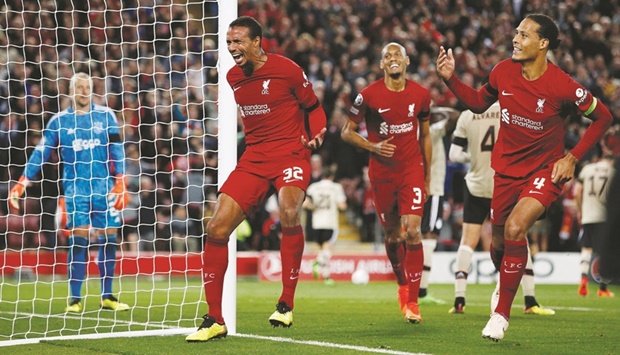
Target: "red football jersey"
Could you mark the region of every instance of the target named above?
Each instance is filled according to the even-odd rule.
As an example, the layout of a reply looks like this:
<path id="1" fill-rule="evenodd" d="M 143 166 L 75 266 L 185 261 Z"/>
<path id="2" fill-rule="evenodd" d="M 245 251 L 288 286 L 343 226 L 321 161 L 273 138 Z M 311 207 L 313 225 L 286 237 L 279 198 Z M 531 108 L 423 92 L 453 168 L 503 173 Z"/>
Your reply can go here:
<path id="1" fill-rule="evenodd" d="M 234 92 L 235 99 L 243 120 L 245 137 L 247 146 L 243 158 L 253 161 L 263 161 L 273 158 L 286 156 L 309 157 L 311 152 L 301 144 L 301 137 L 305 132 L 303 109 L 317 104 L 318 100 L 304 72 L 299 66 L 289 59 L 276 54 L 268 54 L 266 63 L 249 77 L 244 76 L 241 68 L 237 66 L 232 67 L 227 74 L 227 79 Z"/>
<path id="2" fill-rule="evenodd" d="M 368 133 L 368 140 L 374 143 L 393 137 L 395 138 L 389 142 L 397 146 L 394 154 L 390 159 L 371 153 L 369 165 L 369 177 L 374 181 L 390 179 L 393 174 L 401 174 L 405 170 L 423 168 L 423 159 L 420 149 L 418 137 L 419 121 L 425 121 L 429 119 L 431 100 L 429 90 L 410 80 L 406 81 L 405 89 L 399 93 L 389 90 L 382 79 L 371 84 L 361 91 L 356 98 L 354 103 L 349 112 L 350 119 L 358 124 L 365 119 Z"/>
<path id="3" fill-rule="evenodd" d="M 497 173 L 512 177 L 524 177 L 543 166 L 553 164 L 564 156 L 564 119 L 570 111 L 583 113 L 588 110 L 594 99 L 588 91 L 550 61 L 546 72 L 538 79 L 529 82 L 522 76 L 522 64 L 508 59 L 497 64 L 491 72 L 489 79 L 490 86 L 496 90 L 501 108 L 501 119 L 498 137 L 492 153 L 491 165 Z"/>

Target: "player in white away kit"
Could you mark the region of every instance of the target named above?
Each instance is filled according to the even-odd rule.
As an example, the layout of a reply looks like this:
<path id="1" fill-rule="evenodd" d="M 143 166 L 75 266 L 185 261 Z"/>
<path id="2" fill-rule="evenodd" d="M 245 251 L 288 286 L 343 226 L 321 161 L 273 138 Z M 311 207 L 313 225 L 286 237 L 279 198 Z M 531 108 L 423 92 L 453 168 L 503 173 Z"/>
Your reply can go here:
<path id="1" fill-rule="evenodd" d="M 443 223 L 443 217 L 444 189 L 446 173 L 446 155 L 443 137 L 452 133 L 460 113 L 455 109 L 444 107 L 432 107 L 430 121 L 431 121 L 430 130 L 432 149 L 430 189 L 430 195 L 424 206 L 421 228 L 423 238 L 422 243 L 423 247 L 424 259 L 423 271 L 420 286 L 418 302 L 421 304 L 445 304 L 445 301 L 436 298 L 427 292 L 432 264 L 433 255 L 437 245 L 437 238 L 441 230 Z"/>
<path id="2" fill-rule="evenodd" d="M 479 243 L 482 225 L 489 214 L 491 199 L 493 192 L 493 170 L 490 163 L 491 155 L 496 139 L 499 128 L 499 121 L 501 117 L 500 106 L 497 102 L 481 114 L 475 114 L 468 110 L 464 111 L 458 119 L 449 153 L 449 157 L 451 161 L 463 163 L 470 162 L 471 166 L 465 177 L 463 231 L 459 248 L 457 252 L 455 279 L 455 297 L 454 306 L 450 309 L 450 313 L 464 313 L 467 278 L 474 250 Z M 535 300 L 534 283 L 531 255 L 528 248 L 528 259 L 524 275 L 521 282 L 525 298 L 524 314 L 553 315 L 554 311 L 540 306 Z M 492 297 L 492 309 L 498 295 L 499 287 L 498 283 Z"/>
<path id="3" fill-rule="evenodd" d="M 609 155 L 605 155 L 600 161 L 586 165 L 579 174 L 576 195 L 577 203 L 581 211 L 581 222 L 583 229 L 580 236 L 581 250 L 580 262 L 581 274 L 581 280 L 578 291 L 578 294 L 584 297 L 588 295 L 588 274 L 593 251 L 600 255 L 601 247 L 601 236 L 603 236 L 607 213 L 607 197 L 609 190 L 609 186 L 615 172 L 613 165 L 613 156 Z M 614 293 L 610 292 L 607 288 L 607 283 L 601 280 L 599 284 L 599 289 L 597 293 L 599 297 L 614 297 Z"/>
<path id="4" fill-rule="evenodd" d="M 313 273 L 315 278 L 322 277 L 327 285 L 331 285 L 335 282 L 330 278 L 329 262 L 331 258 L 331 246 L 336 240 L 338 235 L 339 219 L 339 211 L 345 211 L 347 207 L 346 198 L 342 185 L 333 181 L 334 173 L 330 168 L 324 168 L 321 180 L 309 185 L 306 198 L 303 204 L 303 208 L 312 211 L 312 231 L 314 235 L 312 239 L 316 241 L 320 247 L 317 257 L 313 264 Z"/>

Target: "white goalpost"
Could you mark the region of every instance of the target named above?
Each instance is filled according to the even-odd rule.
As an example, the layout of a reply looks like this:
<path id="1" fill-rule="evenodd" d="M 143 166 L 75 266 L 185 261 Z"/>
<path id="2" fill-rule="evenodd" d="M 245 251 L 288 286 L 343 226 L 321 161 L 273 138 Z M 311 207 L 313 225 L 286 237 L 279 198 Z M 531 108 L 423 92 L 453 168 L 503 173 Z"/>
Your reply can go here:
<path id="1" fill-rule="evenodd" d="M 218 65 L 220 74 L 219 97 L 219 131 L 220 137 L 230 137 L 230 139 L 219 139 L 219 153 L 218 180 L 221 185 L 225 181 L 236 165 L 237 159 L 237 143 L 236 139 L 237 131 L 237 109 L 232 90 L 225 80 L 225 74 L 235 64 L 227 49 L 226 36 L 228 26 L 237 16 L 237 0 L 228 1 L 224 0 L 220 2 L 219 24 L 218 29 L 219 61 Z M 236 262 L 237 247 L 235 231 L 230 237 L 228 249 L 229 253 L 229 264 L 225 277 L 222 310 L 229 334 L 236 335 L 236 277 L 237 273 Z"/>
<path id="2" fill-rule="evenodd" d="M 237 159 L 237 110 L 232 91 L 226 81 L 226 72 L 235 64 L 227 50 L 225 36 L 229 23 L 237 17 L 237 0 L 98 0 L 75 2 L 6 0 L 0 16 L 0 347 L 57 339 L 86 339 L 187 334 L 196 330 L 207 310 L 201 275 L 205 228 L 215 203 L 217 190 L 235 167 Z M 70 106 L 69 80 L 77 71 L 89 74 L 93 81 L 92 103 L 110 108 L 116 116 L 124 146 L 126 173 L 131 198 L 115 240 L 116 260 L 111 293 L 131 308 L 124 312 L 101 309 L 102 273 L 99 268 L 101 240 L 93 233 L 89 239 L 85 264 L 86 274 L 81 290 L 83 312 L 65 312 L 71 296 L 68 274 L 69 234 L 63 228 L 58 201 L 62 194 L 62 160 L 55 150 L 22 196 L 19 210 L 10 208 L 7 199 L 10 190 L 17 182 L 51 117 Z M 236 236 L 232 234 L 229 245 L 229 266 L 225 277 L 223 311 L 229 334 L 236 334 Z"/>

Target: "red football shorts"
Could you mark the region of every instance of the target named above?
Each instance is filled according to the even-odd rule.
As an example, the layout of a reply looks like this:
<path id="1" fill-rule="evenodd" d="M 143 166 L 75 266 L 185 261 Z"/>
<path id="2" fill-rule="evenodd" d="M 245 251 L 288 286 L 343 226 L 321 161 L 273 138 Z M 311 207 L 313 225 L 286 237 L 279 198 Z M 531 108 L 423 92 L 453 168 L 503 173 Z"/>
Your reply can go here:
<path id="1" fill-rule="evenodd" d="M 552 183 L 551 176 L 553 166 L 548 167 L 544 167 L 525 178 L 515 178 L 504 176 L 499 174 L 495 174 L 494 179 L 494 190 L 491 205 L 490 220 L 493 225 L 501 226 L 504 225 L 512 210 L 519 200 L 525 197 L 531 197 L 537 200 L 547 209 L 559 196 L 563 188 L 563 184 L 559 185 Z"/>
<path id="2" fill-rule="evenodd" d="M 394 176 L 393 180 L 384 180 L 371 182 L 376 210 L 379 215 L 381 223 L 384 227 L 391 227 L 396 225 L 400 225 L 400 217 L 404 215 L 415 215 L 422 216 L 425 201 L 424 180 L 424 172 L 421 168 L 420 170 L 407 173 L 403 173 L 399 176 Z"/>
<path id="3" fill-rule="evenodd" d="M 271 161 L 258 163 L 241 159 L 235 169 L 231 173 L 221 188 L 219 193 L 224 193 L 234 199 L 248 216 L 254 211 L 252 209 L 263 203 L 270 194 L 274 188 L 278 191 L 285 186 L 295 186 L 305 191 L 308 187 L 311 174 L 311 169 L 308 160 L 296 158 L 279 158 Z"/>

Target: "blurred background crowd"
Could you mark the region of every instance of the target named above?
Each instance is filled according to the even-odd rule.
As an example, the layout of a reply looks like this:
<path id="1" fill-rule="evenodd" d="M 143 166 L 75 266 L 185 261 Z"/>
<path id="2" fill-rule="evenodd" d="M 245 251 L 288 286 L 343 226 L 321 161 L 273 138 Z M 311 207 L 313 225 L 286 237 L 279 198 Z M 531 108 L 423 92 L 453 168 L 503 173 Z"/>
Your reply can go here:
<path id="1" fill-rule="evenodd" d="M 48 119 L 69 105 L 68 82 L 75 71 L 85 71 L 94 78 L 94 102 L 112 107 L 123 130 L 133 202 L 124 213 L 123 248 L 130 250 L 200 250 L 204 228 L 214 206 L 217 187 L 217 84 L 223 73 L 217 73 L 217 3 L 162 0 L 92 0 L 87 2 L 40 0 L 36 1 L 0 0 L 0 200 L 0 247 L 16 248 L 63 245 L 67 242 L 54 226 L 57 196 L 63 193 L 59 187 L 57 157 L 44 166 L 41 181 L 29 188 L 20 214 L 9 213 L 5 200 L 10 186 L 16 182 Z M 604 139 L 580 164 L 597 160 L 605 151 L 620 156 L 620 5 L 614 0 L 424 0 L 300 0 L 239 0 L 239 15 L 254 16 L 263 26 L 265 52 L 283 54 L 302 66 L 325 108 L 329 127 L 324 145 L 313 156 L 313 177 L 317 179 L 323 167 L 331 167 L 345 190 L 349 207 L 342 219 L 343 230 L 354 230 L 353 238 L 364 243 L 381 241 L 366 175 L 368 155 L 341 141 L 340 130 L 346 121 L 348 109 L 359 90 L 383 75 L 378 65 L 381 48 L 391 40 L 404 45 L 411 59 L 408 76 L 430 90 L 434 106 L 464 109 L 435 73 L 435 62 L 440 44 L 454 50 L 458 77 L 474 87 L 482 86 L 494 64 L 511 56 L 514 28 L 527 13 L 540 12 L 551 15 L 560 27 L 562 42 L 551 59 L 607 105 L 617 121 Z M 549 209 L 546 220 L 539 222 L 532 234 L 538 248 L 545 251 L 578 250 L 579 215 L 569 182 L 561 199 Z M 440 237 L 440 248 L 453 251 L 459 244 L 462 207 L 462 185 L 467 166 L 448 162 L 445 191 L 444 225 Z M 268 206 L 248 219 L 248 227 L 239 236 L 239 249 L 254 250 L 278 248 L 278 210 Z M 589 122 L 581 117 L 568 117 L 564 140 L 567 150 L 573 147 L 582 135 Z M 242 122 L 239 117 L 239 155 L 243 152 Z"/>

